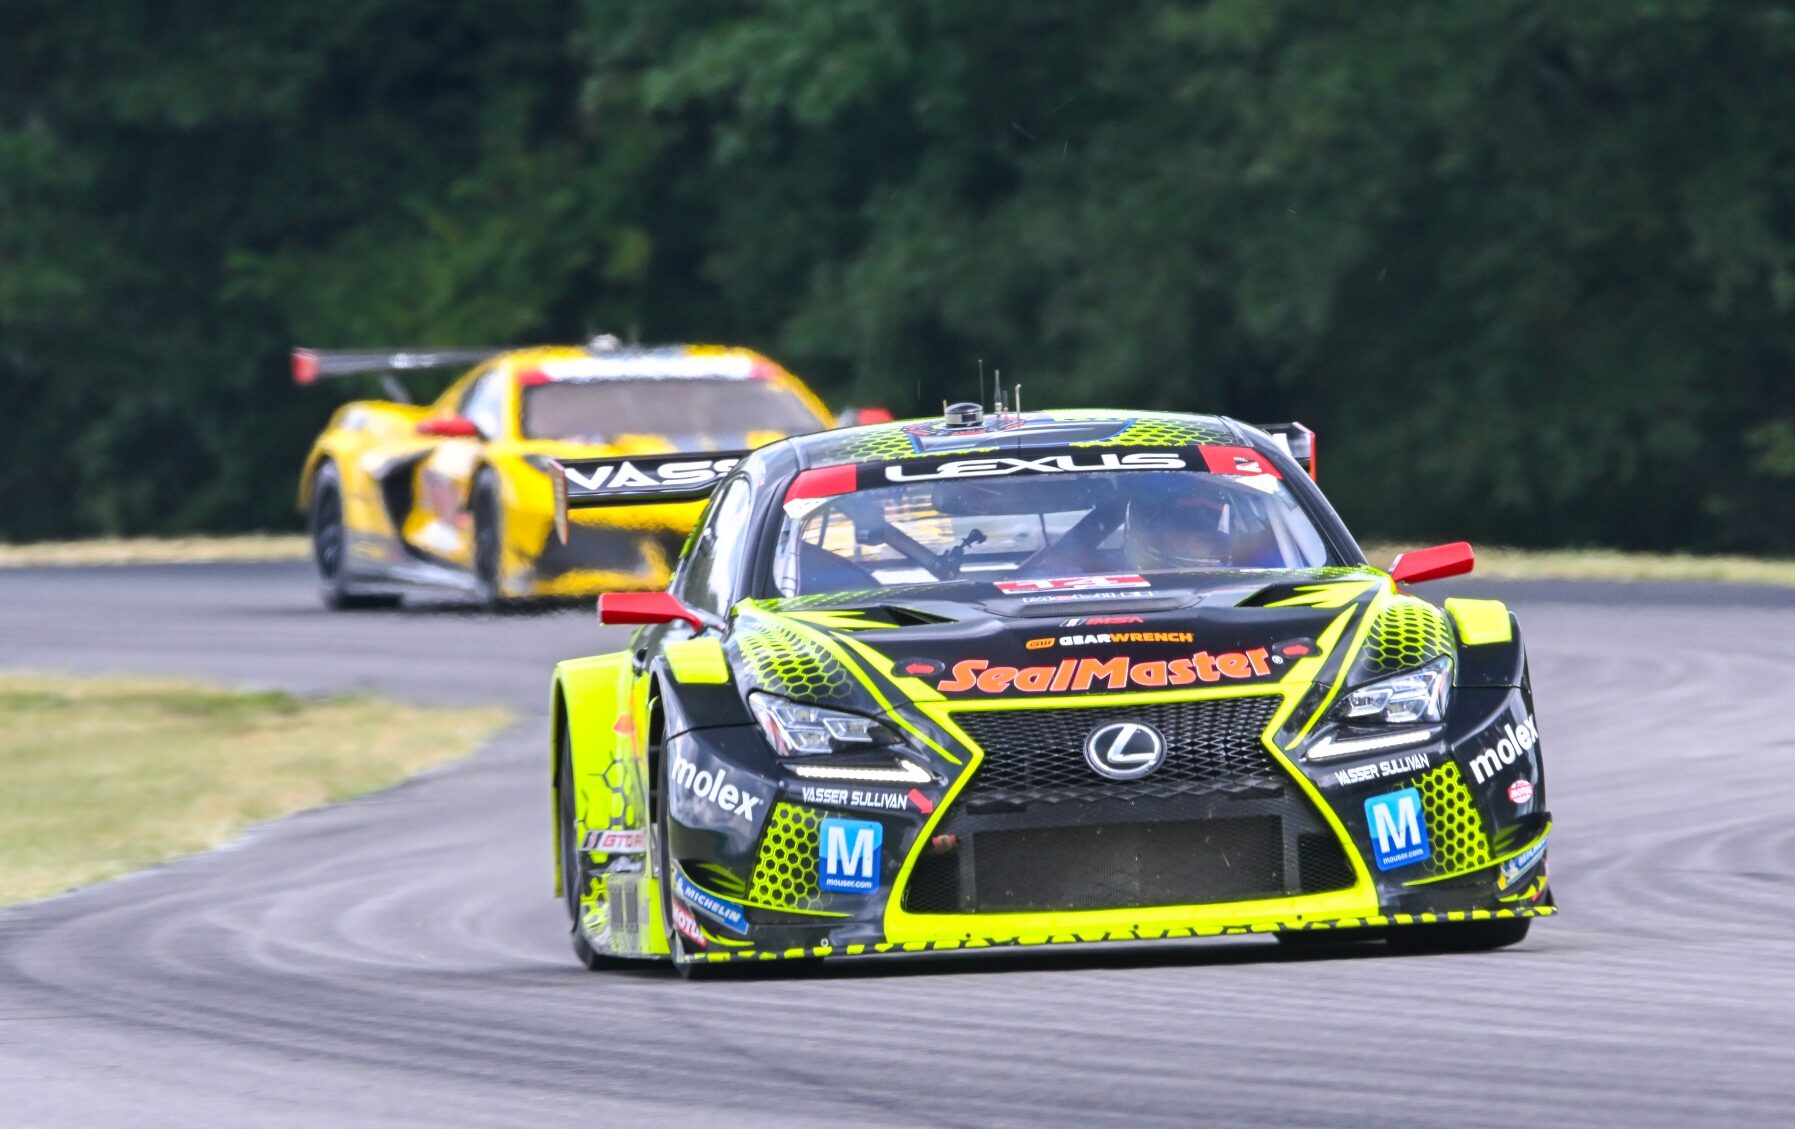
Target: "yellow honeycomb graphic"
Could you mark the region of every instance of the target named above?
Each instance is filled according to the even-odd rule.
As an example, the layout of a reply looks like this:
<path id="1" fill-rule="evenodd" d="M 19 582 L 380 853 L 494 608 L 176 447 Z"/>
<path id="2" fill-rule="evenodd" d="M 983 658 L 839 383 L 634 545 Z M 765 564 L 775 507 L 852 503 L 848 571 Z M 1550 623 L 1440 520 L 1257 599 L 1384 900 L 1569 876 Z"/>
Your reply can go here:
<path id="1" fill-rule="evenodd" d="M 745 615 L 733 641 L 755 682 L 762 689 L 799 700 L 819 703 L 849 699 L 853 695 L 850 674 L 834 656 L 818 643 L 774 618 L 760 615 Z"/>
<path id="2" fill-rule="evenodd" d="M 1379 675 L 1413 669 L 1440 657 L 1454 654 L 1452 634 L 1442 614 L 1431 605 L 1414 598 L 1398 597 L 1375 621 L 1368 636 L 1363 654 L 1368 674 Z"/>
<path id="3" fill-rule="evenodd" d="M 605 829 L 627 829 L 641 826 L 640 815 L 631 797 L 631 791 L 627 786 L 627 767 L 621 759 L 613 758 L 602 776 L 609 793 L 604 807 Z M 598 826 L 597 818 L 588 820 L 588 826 Z"/>
<path id="4" fill-rule="evenodd" d="M 1454 874 L 1489 865 L 1492 859 L 1488 837 L 1472 796 L 1456 763 L 1446 763 L 1413 779 L 1411 783 L 1420 791 L 1432 853 L 1423 865 L 1431 875 Z"/>
<path id="5" fill-rule="evenodd" d="M 819 815 L 812 810 L 786 803 L 779 803 L 772 809 L 751 880 L 748 899 L 752 903 L 779 908 L 814 910 L 821 907 L 824 899 L 818 885 Z"/>
<path id="6" fill-rule="evenodd" d="M 1072 444 L 1077 447 L 1139 446 L 1156 447 L 1171 447 L 1206 444 L 1239 445 L 1242 441 L 1221 426 L 1213 426 L 1172 419 L 1157 419 L 1149 417 L 1136 420 L 1113 438 Z"/>

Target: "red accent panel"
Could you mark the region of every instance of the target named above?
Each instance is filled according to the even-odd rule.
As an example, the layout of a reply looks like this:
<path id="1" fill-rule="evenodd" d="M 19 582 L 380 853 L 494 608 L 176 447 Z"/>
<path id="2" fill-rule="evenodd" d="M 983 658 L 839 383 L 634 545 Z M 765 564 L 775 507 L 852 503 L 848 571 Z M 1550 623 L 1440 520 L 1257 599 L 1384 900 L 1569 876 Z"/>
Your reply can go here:
<path id="1" fill-rule="evenodd" d="M 695 613 L 669 592 L 604 593 L 598 597 L 597 608 L 599 621 L 606 625 L 627 625 L 660 624 L 684 621 L 696 631 L 703 631 L 706 625 Z"/>
<path id="2" fill-rule="evenodd" d="M 295 384 L 308 385 L 317 379 L 319 370 L 319 358 L 315 352 L 305 349 L 294 349 L 291 354 L 291 369 Z"/>
<path id="3" fill-rule="evenodd" d="M 857 466 L 850 463 L 832 466 L 818 467 L 803 471 L 793 479 L 784 498 L 786 502 L 801 499 L 830 497 L 853 492 L 857 485 Z"/>
<path id="4" fill-rule="evenodd" d="M 529 370 L 518 374 L 515 381 L 519 387 L 533 387 L 551 383 L 552 379 L 549 375 L 539 370 Z"/>
<path id="5" fill-rule="evenodd" d="M 895 418 L 893 413 L 890 409 L 882 407 L 865 407 L 857 410 L 856 423 L 861 425 L 893 422 Z"/>
<path id="6" fill-rule="evenodd" d="M 1475 562 L 1474 550 L 1469 543 L 1462 541 L 1399 554 L 1391 566 L 1391 576 L 1398 584 L 1413 584 L 1468 573 L 1473 570 Z"/>
<path id="7" fill-rule="evenodd" d="M 480 438 L 480 432 L 476 425 L 464 417 L 448 417 L 428 419 L 419 422 L 416 427 L 416 432 L 421 435 L 450 438 Z"/>
<path id="8" fill-rule="evenodd" d="M 1267 474 L 1281 479 L 1281 475 L 1276 466 L 1249 447 L 1236 446 L 1204 445 L 1199 448 L 1208 470 L 1213 473 L 1245 476 Z"/>

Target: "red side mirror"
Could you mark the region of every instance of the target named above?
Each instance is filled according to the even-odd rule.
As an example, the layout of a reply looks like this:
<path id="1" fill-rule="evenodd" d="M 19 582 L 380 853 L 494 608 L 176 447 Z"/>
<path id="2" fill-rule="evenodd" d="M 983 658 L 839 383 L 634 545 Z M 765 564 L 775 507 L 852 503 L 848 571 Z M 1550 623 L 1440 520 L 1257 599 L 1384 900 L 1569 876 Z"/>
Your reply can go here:
<path id="1" fill-rule="evenodd" d="M 469 438 L 480 438 L 481 434 L 478 428 L 472 421 L 460 416 L 424 419 L 416 425 L 416 432 L 420 435 L 438 437 Z"/>
<path id="2" fill-rule="evenodd" d="M 689 624 L 694 631 L 703 631 L 707 625 L 698 615 L 669 592 L 656 592 L 603 593 L 598 598 L 597 606 L 599 622 L 606 625 L 627 625 L 662 624 L 683 621 Z"/>
<path id="3" fill-rule="evenodd" d="M 1392 564 L 1390 573 L 1397 584 L 1413 584 L 1468 573 L 1474 569 L 1475 557 L 1471 544 L 1462 541 L 1399 554 Z"/>

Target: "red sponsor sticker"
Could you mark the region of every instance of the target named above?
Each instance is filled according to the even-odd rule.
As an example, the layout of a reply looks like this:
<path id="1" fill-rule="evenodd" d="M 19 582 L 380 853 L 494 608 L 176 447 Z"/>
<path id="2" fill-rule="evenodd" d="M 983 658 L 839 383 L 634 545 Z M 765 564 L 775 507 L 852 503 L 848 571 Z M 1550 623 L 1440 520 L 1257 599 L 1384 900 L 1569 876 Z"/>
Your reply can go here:
<path id="1" fill-rule="evenodd" d="M 1518 779 L 1509 786 L 1507 793 L 1509 799 L 1517 805 L 1526 804 L 1532 800 L 1534 791 L 1532 784 L 1527 779 Z"/>
<path id="2" fill-rule="evenodd" d="M 707 942 L 693 915 L 681 903 L 675 902 L 672 905 L 672 914 L 674 927 L 681 935 L 700 948 L 707 948 Z"/>
<path id="3" fill-rule="evenodd" d="M 998 581 L 994 584 L 1000 591 L 1008 593 L 1029 592 L 1044 592 L 1095 589 L 1149 587 L 1150 583 L 1145 577 L 1135 574 L 1114 574 L 1027 580 Z"/>
<path id="4" fill-rule="evenodd" d="M 1249 447 L 1215 445 L 1198 448 L 1210 473 L 1246 476 L 1267 475 L 1281 479 L 1281 473 L 1268 459 Z"/>

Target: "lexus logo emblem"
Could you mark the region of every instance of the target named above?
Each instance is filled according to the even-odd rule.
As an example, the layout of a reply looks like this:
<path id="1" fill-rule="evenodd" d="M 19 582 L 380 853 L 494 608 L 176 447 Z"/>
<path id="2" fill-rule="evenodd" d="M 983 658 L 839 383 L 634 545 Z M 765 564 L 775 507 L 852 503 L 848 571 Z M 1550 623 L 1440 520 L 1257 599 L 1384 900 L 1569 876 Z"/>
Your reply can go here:
<path id="1" fill-rule="evenodd" d="M 1164 737 L 1153 727 L 1140 723 L 1126 722 L 1104 726 L 1092 732 L 1085 742 L 1084 755 L 1093 770 L 1103 776 L 1120 780 L 1138 779 L 1151 773 L 1163 763 L 1167 751 Z"/>

